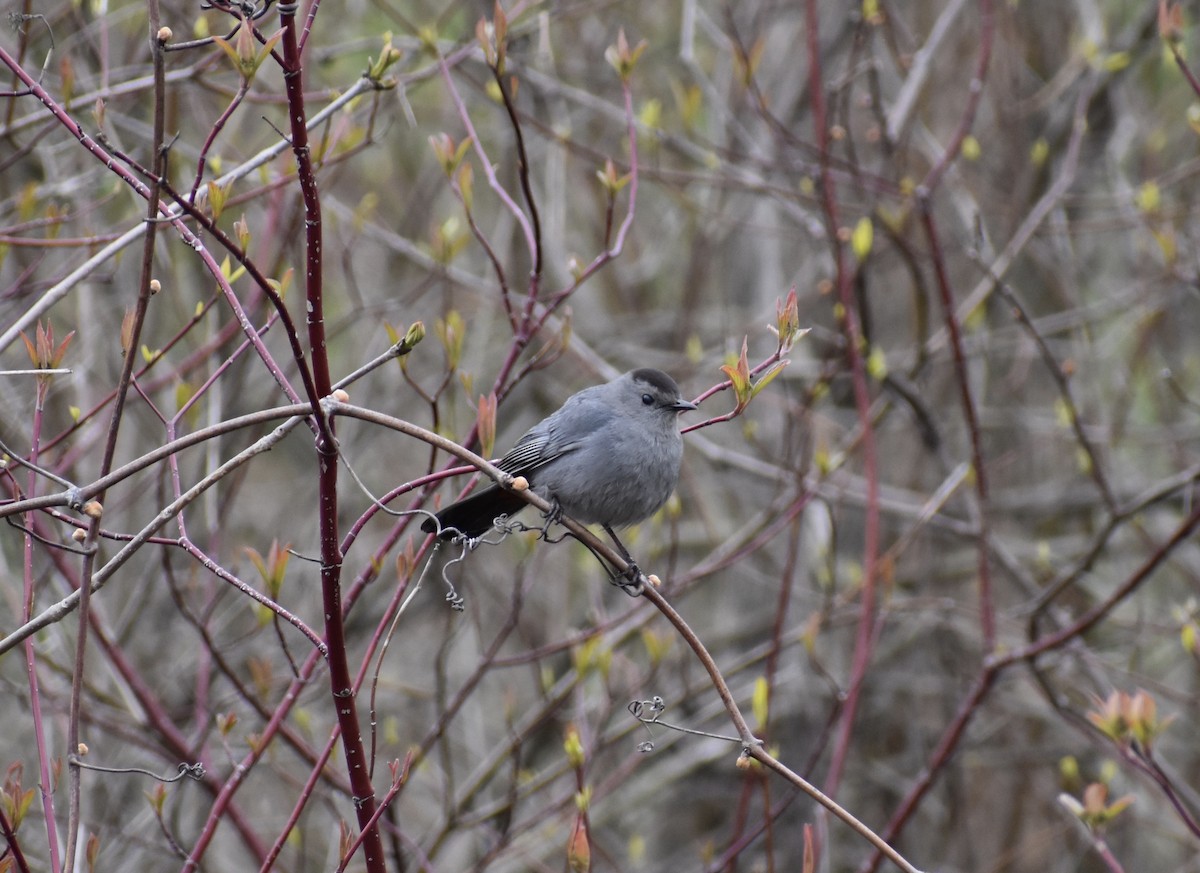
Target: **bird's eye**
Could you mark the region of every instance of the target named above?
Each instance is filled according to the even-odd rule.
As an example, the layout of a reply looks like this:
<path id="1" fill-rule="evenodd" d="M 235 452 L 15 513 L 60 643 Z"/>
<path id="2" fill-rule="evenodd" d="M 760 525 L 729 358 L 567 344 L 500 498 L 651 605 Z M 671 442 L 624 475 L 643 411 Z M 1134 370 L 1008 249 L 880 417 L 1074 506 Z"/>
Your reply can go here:
<path id="1" fill-rule="evenodd" d="M 644 405 L 648 406 L 653 405 L 654 401 L 652 395 L 648 393 L 644 393 L 641 398 Z"/>

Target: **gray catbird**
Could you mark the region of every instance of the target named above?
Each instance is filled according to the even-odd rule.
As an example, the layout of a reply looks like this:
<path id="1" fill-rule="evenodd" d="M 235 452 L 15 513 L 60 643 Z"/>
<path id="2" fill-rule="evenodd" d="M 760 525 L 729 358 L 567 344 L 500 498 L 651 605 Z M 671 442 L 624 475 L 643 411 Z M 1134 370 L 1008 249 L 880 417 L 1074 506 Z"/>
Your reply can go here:
<path id="1" fill-rule="evenodd" d="M 664 505 L 677 484 L 682 456 L 682 441 L 677 420 L 678 413 L 696 409 L 696 405 L 683 399 L 673 378 L 658 369 L 636 369 L 606 384 L 590 387 L 571 396 L 559 409 L 526 432 L 496 466 L 511 475 L 525 477 L 534 491 L 566 515 L 584 523 L 599 523 L 609 530 L 643 521 Z M 438 531 L 444 540 L 459 534 L 473 538 L 486 532 L 498 516 L 514 514 L 528 504 L 519 495 L 496 484 L 447 507 L 421 524 L 426 533 Z"/>

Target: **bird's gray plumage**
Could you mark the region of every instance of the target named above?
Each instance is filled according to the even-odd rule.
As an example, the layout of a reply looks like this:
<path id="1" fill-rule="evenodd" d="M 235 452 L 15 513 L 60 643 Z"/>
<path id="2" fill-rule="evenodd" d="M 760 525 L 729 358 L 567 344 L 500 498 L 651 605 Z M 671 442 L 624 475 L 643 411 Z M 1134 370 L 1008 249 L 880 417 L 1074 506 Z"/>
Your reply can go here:
<path id="1" fill-rule="evenodd" d="M 496 465 L 512 476 L 524 476 L 536 493 L 560 507 L 563 513 L 582 522 L 620 528 L 646 519 L 666 502 L 677 483 L 682 455 L 682 442 L 677 420 L 679 413 L 696 407 L 683 399 L 674 380 L 660 370 L 645 368 L 632 371 L 606 384 L 590 387 L 571 396 L 558 410 L 527 431 Z M 450 506 L 422 524 L 424 530 L 477 537 L 488 530 L 497 516 L 513 514 L 528 504 L 519 496 L 498 486 L 493 486 Z"/>

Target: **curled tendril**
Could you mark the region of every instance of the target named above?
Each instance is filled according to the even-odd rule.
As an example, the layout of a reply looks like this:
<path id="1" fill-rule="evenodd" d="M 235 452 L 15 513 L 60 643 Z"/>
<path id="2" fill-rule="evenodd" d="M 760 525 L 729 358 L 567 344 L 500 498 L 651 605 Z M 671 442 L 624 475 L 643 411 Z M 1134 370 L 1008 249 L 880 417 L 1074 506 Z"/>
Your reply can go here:
<path id="1" fill-rule="evenodd" d="M 261 18 L 269 11 L 272 0 L 265 0 L 260 4 L 246 0 L 239 2 L 231 2 L 231 0 L 203 0 L 200 5 L 202 9 L 213 9 L 250 20 L 257 20 Z"/>
<path id="2" fill-rule="evenodd" d="M 441 571 L 442 580 L 447 589 L 445 599 L 453 611 L 460 612 L 464 610 L 465 599 L 457 591 L 447 572 L 452 566 L 465 560 L 466 556 L 478 545 L 478 540 L 456 537 L 451 542 L 462 544 L 463 548 L 458 556 L 446 562 Z"/>
<path id="3" fill-rule="evenodd" d="M 178 771 L 175 776 L 165 777 L 143 768 L 134 767 L 122 768 L 111 768 L 84 762 L 79 756 L 71 755 L 68 760 L 74 765 L 84 769 L 107 773 L 120 774 L 136 774 L 148 776 L 160 782 L 169 784 L 176 782 L 185 777 L 200 781 L 207 775 L 204 765 L 199 762 L 190 764 L 182 761 L 178 766 Z"/>
<path id="4" fill-rule="evenodd" d="M 665 700 L 660 696 L 656 695 L 648 700 L 634 700 L 627 705 L 627 709 L 646 729 L 653 736 L 651 725 L 658 723 L 659 716 L 665 709 Z M 641 754 L 647 754 L 653 751 L 655 747 L 653 740 L 648 740 L 638 744 L 637 749 Z"/>
<path id="5" fill-rule="evenodd" d="M 655 695 L 649 699 L 631 701 L 627 706 L 627 711 L 650 731 L 651 726 L 659 726 L 674 731 L 691 735 L 723 740 L 740 744 L 745 748 L 745 744 L 742 738 L 712 733 L 689 728 L 662 721 L 661 716 L 665 709 L 665 701 L 661 696 Z M 646 741 L 638 745 L 638 751 L 645 753 L 653 750 L 654 746 L 653 742 Z M 762 744 L 757 739 L 756 744 Z"/>
<path id="6" fill-rule="evenodd" d="M 632 715 L 644 724 L 654 724 L 658 722 L 658 718 L 665 709 L 665 700 L 660 696 L 656 695 L 648 700 L 637 700 L 629 702 L 627 709 Z M 646 716 L 647 711 L 651 716 Z"/>

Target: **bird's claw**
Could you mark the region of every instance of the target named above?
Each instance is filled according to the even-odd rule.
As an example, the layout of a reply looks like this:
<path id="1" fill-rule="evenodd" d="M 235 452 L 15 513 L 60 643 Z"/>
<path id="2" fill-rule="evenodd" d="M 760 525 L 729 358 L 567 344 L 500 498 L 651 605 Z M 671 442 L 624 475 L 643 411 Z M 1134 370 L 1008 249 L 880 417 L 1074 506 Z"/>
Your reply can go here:
<path id="1" fill-rule="evenodd" d="M 627 595 L 633 597 L 641 596 L 643 590 L 642 573 L 636 562 L 628 561 L 627 568 L 623 571 L 610 567 L 610 582 L 618 587 Z"/>
<path id="2" fill-rule="evenodd" d="M 543 530 L 547 529 L 551 526 L 560 522 L 563 515 L 563 510 L 561 505 L 556 498 L 552 498 L 550 502 L 550 508 L 544 513 L 543 518 L 545 523 Z"/>

